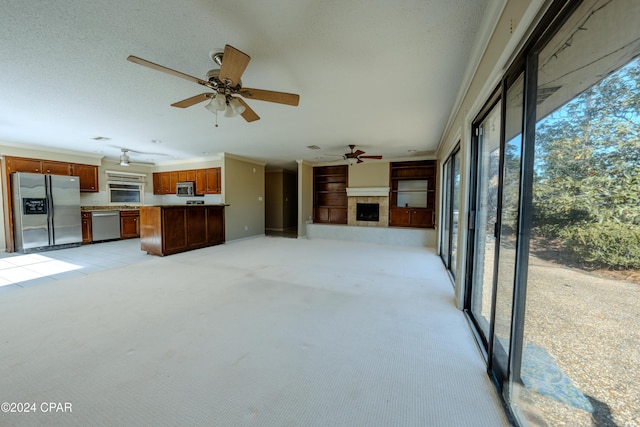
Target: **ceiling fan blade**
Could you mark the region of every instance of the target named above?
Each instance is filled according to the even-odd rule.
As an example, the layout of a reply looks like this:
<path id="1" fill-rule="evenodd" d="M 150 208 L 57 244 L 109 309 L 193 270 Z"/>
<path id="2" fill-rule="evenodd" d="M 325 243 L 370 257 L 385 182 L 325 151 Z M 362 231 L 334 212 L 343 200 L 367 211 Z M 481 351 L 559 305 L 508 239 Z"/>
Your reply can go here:
<path id="1" fill-rule="evenodd" d="M 244 112 L 240 115 L 248 122 L 252 122 L 260 119 L 260 117 L 241 99 L 236 97 L 235 99 L 237 99 L 245 108 Z"/>
<path id="2" fill-rule="evenodd" d="M 383 156 L 379 155 L 371 155 L 369 156 L 359 156 L 360 158 L 373 159 L 382 159 Z"/>
<path id="3" fill-rule="evenodd" d="M 215 89 L 214 85 L 206 81 L 183 73 L 169 68 L 143 59 L 132 55 L 127 58 L 128 61 L 159 71 L 175 76 L 182 78 L 187 80 L 210 88 Z"/>
<path id="4" fill-rule="evenodd" d="M 220 80 L 224 82 L 227 79 L 231 81 L 230 86 L 236 86 L 240 81 L 240 79 L 246 68 L 250 60 L 250 56 L 240 51 L 229 45 L 226 45 L 224 51 L 222 62 L 219 75 Z"/>
<path id="5" fill-rule="evenodd" d="M 298 106 L 299 102 L 299 95 L 295 94 L 271 91 L 267 90 L 256 89 L 248 88 L 242 88 L 239 93 L 242 96 L 249 99 L 259 100 L 264 101 L 277 103 L 294 106 Z"/>
<path id="6" fill-rule="evenodd" d="M 171 104 L 171 106 L 181 108 L 186 108 L 206 100 L 214 95 L 210 93 L 201 93 L 203 94 L 196 95 L 192 97 L 179 101 L 175 103 Z"/>
<path id="7" fill-rule="evenodd" d="M 365 154 L 365 152 L 361 150 L 357 149 L 359 150 L 357 150 L 353 153 L 356 157 L 361 155 L 364 154 Z"/>
<path id="8" fill-rule="evenodd" d="M 359 157 L 357 160 L 357 164 L 362 163 L 363 163 L 363 159 L 362 161 Z"/>

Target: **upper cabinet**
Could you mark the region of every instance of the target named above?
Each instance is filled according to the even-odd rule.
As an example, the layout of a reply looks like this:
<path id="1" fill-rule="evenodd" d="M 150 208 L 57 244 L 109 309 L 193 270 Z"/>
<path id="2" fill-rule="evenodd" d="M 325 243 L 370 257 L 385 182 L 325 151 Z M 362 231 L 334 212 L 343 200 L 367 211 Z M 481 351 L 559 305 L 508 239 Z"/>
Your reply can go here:
<path id="1" fill-rule="evenodd" d="M 80 164 L 18 157 L 6 157 L 6 169 L 8 175 L 15 172 L 21 172 L 47 174 L 71 176 L 78 176 L 80 180 L 80 191 L 85 192 L 98 192 L 98 166 Z"/>
<path id="2" fill-rule="evenodd" d="M 98 179 L 98 168 L 97 166 L 78 164 L 72 164 L 71 167 L 72 171 L 71 174 L 79 177 L 80 183 L 80 192 L 99 192 Z"/>
<path id="3" fill-rule="evenodd" d="M 208 168 L 206 169 L 200 169 L 196 170 L 195 188 L 197 194 L 221 194 L 221 168 Z"/>
<path id="4" fill-rule="evenodd" d="M 71 173 L 72 165 L 68 163 L 51 161 L 46 161 L 42 160 L 42 173 L 47 174 L 62 175 L 67 176 L 72 175 Z"/>
<path id="5" fill-rule="evenodd" d="M 177 182 L 184 181 L 191 181 L 195 182 L 195 188 L 196 194 L 221 194 L 221 168 L 212 168 L 189 170 L 184 170 L 153 173 L 153 193 L 158 195 L 171 194 L 175 194 Z"/>

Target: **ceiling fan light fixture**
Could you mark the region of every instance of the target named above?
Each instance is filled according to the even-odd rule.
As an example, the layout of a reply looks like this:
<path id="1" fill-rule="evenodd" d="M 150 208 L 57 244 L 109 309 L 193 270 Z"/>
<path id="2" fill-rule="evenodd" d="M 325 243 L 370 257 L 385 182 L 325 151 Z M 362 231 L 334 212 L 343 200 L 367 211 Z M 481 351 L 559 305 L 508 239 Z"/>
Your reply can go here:
<path id="1" fill-rule="evenodd" d="M 229 105 L 234 109 L 232 110 L 236 113 L 234 114 L 237 115 L 244 113 L 246 109 L 244 105 L 236 98 L 231 98 L 230 102 L 229 100 Z"/>
<path id="2" fill-rule="evenodd" d="M 237 114 L 231 105 L 227 105 L 226 108 L 224 115 L 226 117 L 235 117 Z"/>
<path id="3" fill-rule="evenodd" d="M 122 166 L 130 166 L 130 160 L 126 150 L 123 149 L 120 157 L 120 161 L 119 165 Z"/>
<path id="4" fill-rule="evenodd" d="M 205 108 L 211 112 L 215 114 L 217 113 L 216 107 L 214 103 L 214 98 L 211 98 L 210 102 L 205 105 Z"/>
<path id="5" fill-rule="evenodd" d="M 226 97 L 224 94 L 219 93 L 215 96 L 214 101 L 214 105 L 217 111 L 222 111 L 226 110 L 227 106 Z"/>
<path id="6" fill-rule="evenodd" d="M 351 157 L 344 158 L 346 159 L 347 164 L 352 165 L 356 164 L 358 159 Z"/>

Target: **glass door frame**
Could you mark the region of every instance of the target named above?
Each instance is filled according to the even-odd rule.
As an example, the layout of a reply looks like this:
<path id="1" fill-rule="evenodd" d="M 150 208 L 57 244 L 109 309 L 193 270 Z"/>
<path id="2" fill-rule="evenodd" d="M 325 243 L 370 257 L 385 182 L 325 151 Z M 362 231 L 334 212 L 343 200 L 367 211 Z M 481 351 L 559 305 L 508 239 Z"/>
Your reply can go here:
<path id="1" fill-rule="evenodd" d="M 458 163 L 460 161 L 459 157 L 460 153 L 460 143 L 458 142 L 443 164 L 443 180 L 442 199 L 446 201 L 446 206 L 443 205 L 442 220 L 443 224 L 448 225 L 448 229 L 446 226 L 441 227 L 442 231 L 441 235 L 440 250 L 440 255 L 447 269 L 455 280 L 455 271 L 451 268 L 453 236 L 454 210 L 455 200 L 454 202 L 455 170 L 456 155 Z M 447 244 L 447 249 L 445 252 L 443 243 L 446 238 Z"/>
<path id="2" fill-rule="evenodd" d="M 471 307 L 474 272 L 474 258 L 477 235 L 477 221 L 479 181 L 478 176 L 479 170 L 478 166 L 479 158 L 479 144 L 480 138 L 479 129 L 489 114 L 503 98 L 502 93 L 502 86 L 498 86 L 493 92 L 472 123 L 471 152 L 470 177 L 472 177 L 469 195 L 469 201 L 467 235 L 465 281 L 464 311 L 471 321 L 484 347 L 483 351 L 489 356 L 491 347 L 490 339 L 493 334 L 493 322 L 490 318 L 489 325 L 490 329 L 488 336 L 485 336 L 480 325 L 472 312 Z M 491 317 L 494 317 L 495 295 L 495 279 L 497 271 L 497 263 L 494 261 L 491 288 Z M 500 142 L 500 147 L 502 150 L 503 142 L 502 120 L 501 119 Z M 497 238 L 495 242 L 496 250 L 496 260 L 498 255 L 497 248 L 499 243 Z M 487 357 L 489 373 L 491 357 Z M 498 209 L 497 213 L 499 218 L 500 211 Z M 502 163 L 502 153 L 500 161 Z"/>

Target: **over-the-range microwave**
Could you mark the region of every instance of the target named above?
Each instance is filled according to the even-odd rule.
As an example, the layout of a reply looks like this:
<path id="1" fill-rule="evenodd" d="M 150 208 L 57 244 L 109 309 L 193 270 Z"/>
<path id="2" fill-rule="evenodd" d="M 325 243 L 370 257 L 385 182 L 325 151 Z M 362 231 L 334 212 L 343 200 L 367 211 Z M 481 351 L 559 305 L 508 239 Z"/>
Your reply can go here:
<path id="1" fill-rule="evenodd" d="M 195 195 L 195 183 L 192 181 L 184 181 L 182 182 L 177 182 L 176 187 L 176 195 L 182 197 L 191 197 Z"/>

